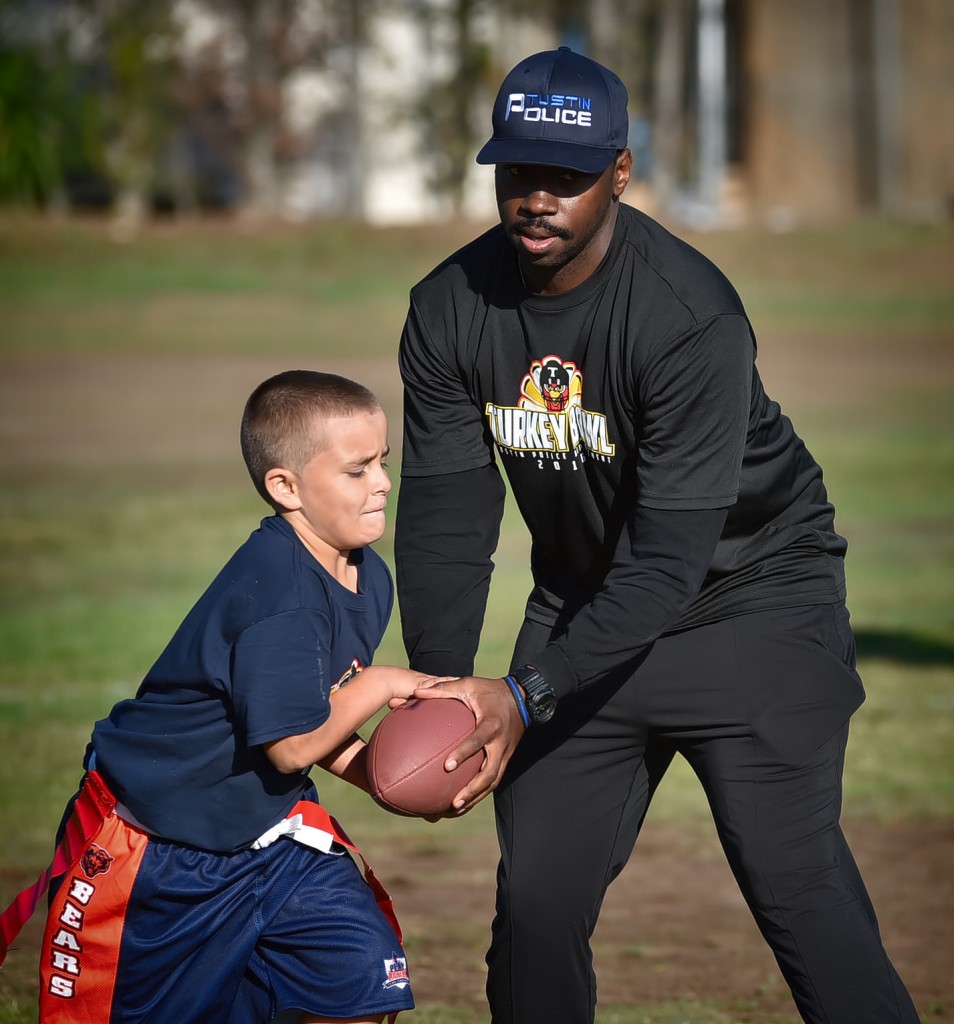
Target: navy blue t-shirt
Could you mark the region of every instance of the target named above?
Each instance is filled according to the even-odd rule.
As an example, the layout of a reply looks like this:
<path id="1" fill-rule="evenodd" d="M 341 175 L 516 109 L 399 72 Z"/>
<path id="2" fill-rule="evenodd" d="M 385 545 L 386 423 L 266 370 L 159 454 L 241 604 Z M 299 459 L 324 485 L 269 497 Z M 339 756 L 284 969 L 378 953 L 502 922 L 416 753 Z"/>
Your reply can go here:
<path id="1" fill-rule="evenodd" d="M 331 688 L 359 666 L 368 666 L 386 628 L 393 601 L 393 586 L 387 566 L 369 547 L 358 551 L 358 593 L 341 586 L 310 554 L 284 518 L 268 517 L 228 562 L 190 612 L 143 681 L 135 698 L 121 701 L 94 728 L 92 741 L 97 767 L 120 800 L 144 826 L 163 837 L 208 850 L 227 852 L 245 847 L 285 815 L 311 784 L 307 772 L 287 774 L 277 771 L 261 747 L 264 743 L 314 730 L 328 718 Z"/>

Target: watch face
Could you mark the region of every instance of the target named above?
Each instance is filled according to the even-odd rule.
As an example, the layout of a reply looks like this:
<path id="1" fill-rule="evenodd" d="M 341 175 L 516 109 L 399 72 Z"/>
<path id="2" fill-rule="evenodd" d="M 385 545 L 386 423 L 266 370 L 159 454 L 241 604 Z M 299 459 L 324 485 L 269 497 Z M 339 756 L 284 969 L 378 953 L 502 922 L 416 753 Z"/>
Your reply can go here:
<path id="1" fill-rule="evenodd" d="M 547 721 L 552 718 L 556 710 L 557 700 L 555 696 L 552 692 L 544 692 L 533 696 L 528 702 L 528 707 L 532 720 L 537 723 L 541 723 Z"/>
<path id="2" fill-rule="evenodd" d="M 513 675 L 522 687 L 526 695 L 525 701 L 529 717 L 533 723 L 538 724 L 545 722 L 552 718 L 556 710 L 557 700 L 556 696 L 544 677 L 532 666 L 527 666 L 516 671 Z"/>

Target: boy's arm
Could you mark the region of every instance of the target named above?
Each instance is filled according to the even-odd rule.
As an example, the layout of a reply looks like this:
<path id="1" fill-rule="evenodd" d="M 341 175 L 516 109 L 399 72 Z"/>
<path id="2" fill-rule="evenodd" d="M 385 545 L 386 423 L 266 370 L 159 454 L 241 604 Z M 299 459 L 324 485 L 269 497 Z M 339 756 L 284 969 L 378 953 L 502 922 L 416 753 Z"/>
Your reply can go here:
<path id="1" fill-rule="evenodd" d="M 345 775 L 359 750 L 353 749 L 356 730 L 393 699 L 408 699 L 416 688 L 435 682 L 434 676 L 402 668 L 386 666 L 372 666 L 362 671 L 336 692 L 330 702 L 330 715 L 318 728 L 306 733 L 289 736 L 264 744 L 264 750 L 275 767 L 282 773 L 294 773 L 328 759 L 330 764 L 339 768 L 333 773 Z"/>
<path id="2" fill-rule="evenodd" d="M 366 792 L 369 791 L 366 769 L 366 758 L 367 743 L 356 733 L 324 758 L 317 762 L 318 766 L 346 782 Z"/>

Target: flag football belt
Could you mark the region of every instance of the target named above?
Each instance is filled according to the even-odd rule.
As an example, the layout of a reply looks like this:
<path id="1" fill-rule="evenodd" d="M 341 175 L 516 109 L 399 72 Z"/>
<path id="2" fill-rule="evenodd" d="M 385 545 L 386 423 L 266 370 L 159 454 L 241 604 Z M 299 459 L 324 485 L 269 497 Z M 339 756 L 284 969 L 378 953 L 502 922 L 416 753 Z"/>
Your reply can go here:
<path id="1" fill-rule="evenodd" d="M 34 911 L 52 879 L 61 877 L 80 856 L 105 819 L 115 809 L 116 801 L 103 780 L 95 771 L 89 771 L 86 775 L 49 867 L 43 871 L 35 883 L 21 892 L 0 916 L 0 965 L 4 960 L 11 944 Z"/>
<path id="2" fill-rule="evenodd" d="M 51 863 L 41 874 L 36 882 L 21 892 L 0 916 L 0 966 L 4 961 L 13 941 L 32 915 L 52 880 L 60 878 L 80 856 L 107 816 L 113 812 L 126 819 L 125 808 L 120 807 L 101 776 L 94 770 L 89 770 L 85 776 Z M 364 876 L 374 895 L 378 905 L 391 924 L 400 942 L 402 933 L 389 895 L 358 848 L 353 844 L 339 824 L 321 805 L 303 800 L 295 805 L 288 816 L 252 843 L 252 849 L 264 849 L 280 838 L 286 837 L 323 852 L 331 852 L 332 843 L 336 842 L 358 856 L 364 867 Z"/>
<path id="3" fill-rule="evenodd" d="M 330 852 L 333 841 L 357 855 L 364 867 L 364 876 L 374 895 L 378 905 L 393 927 L 399 940 L 403 940 L 402 932 L 393 907 L 393 902 L 384 887 L 374 874 L 368 862 L 358 848 L 349 838 L 335 818 L 331 816 L 323 806 L 303 799 L 296 804 L 285 818 L 266 832 L 252 844 L 252 849 L 263 849 L 281 838 L 288 838 L 323 852 Z"/>

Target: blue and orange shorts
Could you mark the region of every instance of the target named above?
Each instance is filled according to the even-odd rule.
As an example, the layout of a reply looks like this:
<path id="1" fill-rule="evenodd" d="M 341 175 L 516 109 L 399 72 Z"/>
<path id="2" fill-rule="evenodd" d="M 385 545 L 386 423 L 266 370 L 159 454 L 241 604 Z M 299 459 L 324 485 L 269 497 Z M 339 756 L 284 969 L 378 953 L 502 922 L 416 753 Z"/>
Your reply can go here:
<path id="1" fill-rule="evenodd" d="M 113 801 L 68 867 L 50 903 L 41 956 L 40 1024 L 180 1024 L 218 1022 L 234 1024 L 271 1020 L 278 1012 L 294 1008 L 323 1016 L 347 1018 L 397 1013 L 414 1005 L 400 932 L 390 914 L 390 903 L 368 868 L 365 878 L 345 848 L 350 842 L 321 808 L 336 837 L 327 854 L 284 837 L 263 848 L 222 854 L 194 849 L 152 835 L 119 816 Z M 319 805 L 304 801 L 291 812 L 313 812 Z"/>

